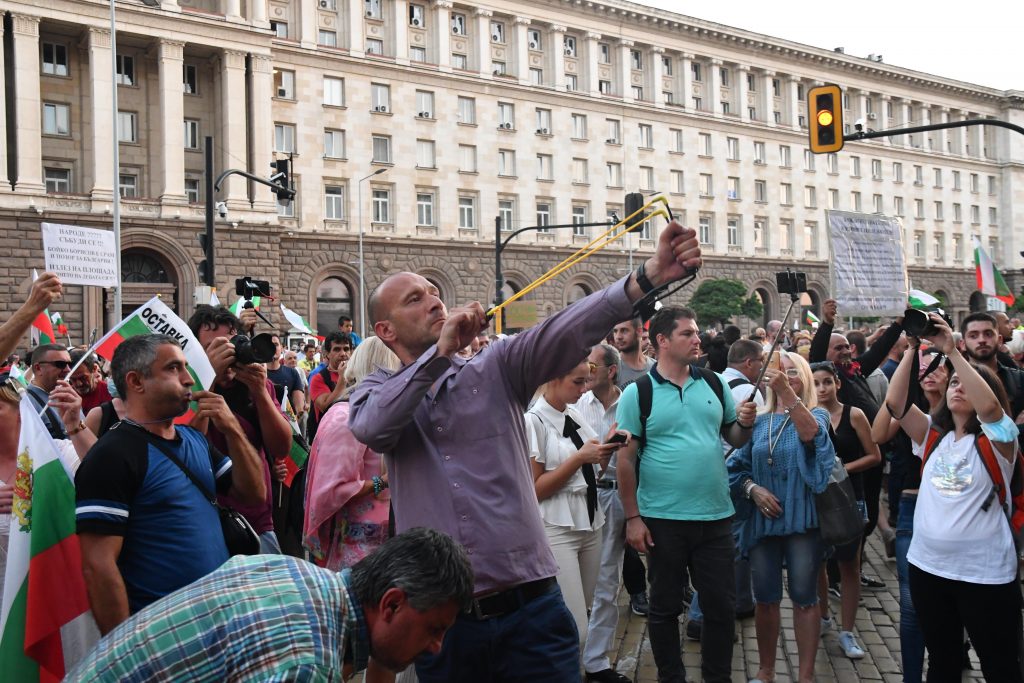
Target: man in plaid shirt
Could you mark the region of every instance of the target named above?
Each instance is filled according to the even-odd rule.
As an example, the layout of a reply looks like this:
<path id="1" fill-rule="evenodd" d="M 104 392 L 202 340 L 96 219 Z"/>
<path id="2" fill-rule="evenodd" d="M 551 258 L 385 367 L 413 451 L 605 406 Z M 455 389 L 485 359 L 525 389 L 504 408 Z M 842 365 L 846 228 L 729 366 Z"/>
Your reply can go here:
<path id="1" fill-rule="evenodd" d="M 340 575 L 291 557 L 276 555 L 237 556 L 212 573 L 141 610 L 108 634 L 64 680 L 69 682 L 158 681 L 340 681 L 365 668 L 370 657 L 384 668 L 398 672 L 423 653 L 436 654 L 457 614 L 471 603 L 474 579 L 465 553 L 448 535 L 419 527 L 389 540 L 374 553 Z"/>

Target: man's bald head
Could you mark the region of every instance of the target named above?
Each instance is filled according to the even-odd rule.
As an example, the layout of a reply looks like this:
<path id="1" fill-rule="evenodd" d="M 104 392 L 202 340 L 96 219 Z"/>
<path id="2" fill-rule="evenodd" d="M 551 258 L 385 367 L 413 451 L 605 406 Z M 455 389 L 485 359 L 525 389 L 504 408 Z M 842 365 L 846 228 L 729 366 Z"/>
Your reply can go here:
<path id="1" fill-rule="evenodd" d="M 396 293 L 400 293 L 406 289 L 409 283 L 419 281 L 429 284 L 424 277 L 411 272 L 401 272 L 389 276 L 372 291 L 368 300 L 368 313 L 371 325 L 375 325 L 378 322 L 389 319 Z"/>
<path id="2" fill-rule="evenodd" d="M 436 343 L 447 316 L 447 309 L 440 299 L 438 288 L 422 276 L 411 272 L 401 272 L 388 277 L 372 293 L 369 302 L 369 312 L 375 334 L 405 363 L 409 363 Z"/>
<path id="3" fill-rule="evenodd" d="M 836 364 L 845 365 L 851 362 L 852 358 L 852 353 L 851 346 L 848 339 L 844 335 L 837 333 L 831 333 L 827 355 L 827 359 Z"/>

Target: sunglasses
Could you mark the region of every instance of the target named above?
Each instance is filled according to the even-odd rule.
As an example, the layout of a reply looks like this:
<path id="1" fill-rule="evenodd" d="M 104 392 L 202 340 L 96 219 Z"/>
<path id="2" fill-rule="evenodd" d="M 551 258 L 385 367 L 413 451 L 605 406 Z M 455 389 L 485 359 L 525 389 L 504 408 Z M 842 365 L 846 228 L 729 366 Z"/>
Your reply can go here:
<path id="1" fill-rule="evenodd" d="M 68 369 L 72 365 L 71 361 L 61 360 L 54 361 L 38 361 L 39 365 L 47 364 L 52 365 L 56 368 L 60 370 L 64 370 Z"/>

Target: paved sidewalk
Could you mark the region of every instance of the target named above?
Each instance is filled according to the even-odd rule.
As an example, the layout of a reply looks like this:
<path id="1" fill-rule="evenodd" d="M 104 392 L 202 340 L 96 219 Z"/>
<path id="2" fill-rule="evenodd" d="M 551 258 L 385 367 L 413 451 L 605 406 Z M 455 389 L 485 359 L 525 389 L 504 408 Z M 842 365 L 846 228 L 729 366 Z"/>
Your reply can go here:
<path id="1" fill-rule="evenodd" d="M 900 683 L 902 679 L 900 657 L 898 591 L 895 561 L 885 557 L 884 548 L 878 535 L 874 534 L 869 541 L 864 573 L 878 577 L 886 583 L 886 588 L 862 591 L 862 607 L 857 614 L 856 630 L 867 655 L 859 661 L 848 660 L 841 652 L 835 631 L 822 637 L 816 660 L 816 682 L 821 683 L 855 683 L 859 681 L 884 681 L 888 683 Z M 623 591 L 620 595 L 620 622 L 612 661 L 617 670 L 632 678 L 637 683 L 657 683 L 657 674 L 647 637 L 646 620 L 633 614 L 628 608 L 628 598 Z M 737 623 L 739 640 L 734 647 L 732 679 L 734 683 L 746 683 L 758 670 L 758 661 L 754 619 L 750 618 Z M 785 596 L 782 605 L 782 628 L 777 665 L 777 683 L 796 681 L 797 655 L 791 605 Z M 687 640 L 683 637 L 683 656 L 689 681 L 695 683 L 700 682 L 700 644 Z M 976 656 L 972 649 L 973 670 L 964 673 L 964 681 L 983 681 Z M 833 615 L 838 616 L 838 601 L 832 600 Z M 685 634 L 685 627 L 681 624 L 681 633 Z"/>

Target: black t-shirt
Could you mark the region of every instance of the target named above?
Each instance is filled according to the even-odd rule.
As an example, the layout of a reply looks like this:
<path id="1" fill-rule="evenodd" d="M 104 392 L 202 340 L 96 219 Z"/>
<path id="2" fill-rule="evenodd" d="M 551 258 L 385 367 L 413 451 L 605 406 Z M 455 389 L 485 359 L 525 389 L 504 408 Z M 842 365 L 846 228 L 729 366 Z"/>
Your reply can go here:
<path id="1" fill-rule="evenodd" d="M 833 445 L 841 461 L 845 464 L 855 461 L 864 455 L 861 443 L 850 417 L 851 405 L 844 405 L 843 412 L 838 425 L 834 429 Z M 848 474 L 858 500 L 864 500 L 863 477 L 861 472 Z"/>
<path id="2" fill-rule="evenodd" d="M 273 383 L 279 405 L 286 391 L 290 402 L 293 392 L 297 391 L 301 391 L 303 387 L 300 375 L 296 369 L 282 365 L 276 370 L 267 370 L 268 379 Z"/>

